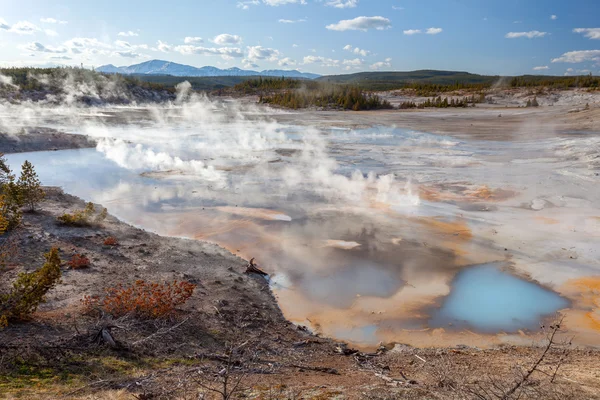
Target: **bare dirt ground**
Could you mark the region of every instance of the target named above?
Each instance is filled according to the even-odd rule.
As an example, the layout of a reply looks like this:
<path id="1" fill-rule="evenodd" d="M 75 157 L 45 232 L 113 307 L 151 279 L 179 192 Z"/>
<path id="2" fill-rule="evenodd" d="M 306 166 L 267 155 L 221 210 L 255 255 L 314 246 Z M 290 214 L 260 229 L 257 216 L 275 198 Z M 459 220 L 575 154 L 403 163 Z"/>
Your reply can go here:
<path id="1" fill-rule="evenodd" d="M 380 125 L 393 125 L 404 128 L 425 132 L 448 135 L 457 137 L 490 140 L 509 140 L 529 138 L 530 139 L 553 136 L 557 134 L 583 132 L 600 132 L 600 105 L 587 109 L 583 106 L 564 105 L 560 106 L 542 106 L 535 108 L 523 108 L 507 107 L 495 105 L 472 108 L 409 110 L 389 110 L 356 112 L 346 111 L 306 111 L 276 114 L 272 116 L 280 122 L 326 127 L 330 126 L 354 128 L 364 128 Z"/>

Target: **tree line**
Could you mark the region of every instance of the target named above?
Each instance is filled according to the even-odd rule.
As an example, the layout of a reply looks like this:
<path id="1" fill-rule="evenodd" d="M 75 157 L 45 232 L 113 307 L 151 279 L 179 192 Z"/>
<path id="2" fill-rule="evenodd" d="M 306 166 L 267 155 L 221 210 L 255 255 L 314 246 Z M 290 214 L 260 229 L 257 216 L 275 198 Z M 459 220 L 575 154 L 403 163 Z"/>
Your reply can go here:
<path id="1" fill-rule="evenodd" d="M 375 94 L 365 92 L 358 87 L 338 86 L 330 86 L 329 88 L 321 89 L 313 89 L 289 90 L 265 96 L 260 96 L 259 103 L 271 104 L 293 109 L 307 108 L 310 107 L 331 108 L 357 111 L 364 110 L 387 109 L 392 109 L 393 107 L 388 101 Z"/>

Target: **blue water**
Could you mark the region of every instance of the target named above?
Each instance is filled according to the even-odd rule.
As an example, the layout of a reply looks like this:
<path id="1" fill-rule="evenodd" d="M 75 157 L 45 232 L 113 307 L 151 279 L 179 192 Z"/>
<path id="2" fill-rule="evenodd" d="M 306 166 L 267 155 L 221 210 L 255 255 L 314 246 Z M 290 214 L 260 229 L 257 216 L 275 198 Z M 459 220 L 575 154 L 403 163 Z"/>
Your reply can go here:
<path id="1" fill-rule="evenodd" d="M 512 332 L 522 329 L 534 329 L 539 327 L 540 320 L 569 305 L 568 301 L 553 292 L 533 283 L 518 278 L 500 270 L 498 265 L 488 264 L 466 269 L 458 274 L 452 284 L 452 290 L 445 300 L 441 308 L 434 313 L 430 326 L 447 328 L 450 323 L 459 328 L 472 328 L 485 332 L 494 332 L 501 331 Z"/>

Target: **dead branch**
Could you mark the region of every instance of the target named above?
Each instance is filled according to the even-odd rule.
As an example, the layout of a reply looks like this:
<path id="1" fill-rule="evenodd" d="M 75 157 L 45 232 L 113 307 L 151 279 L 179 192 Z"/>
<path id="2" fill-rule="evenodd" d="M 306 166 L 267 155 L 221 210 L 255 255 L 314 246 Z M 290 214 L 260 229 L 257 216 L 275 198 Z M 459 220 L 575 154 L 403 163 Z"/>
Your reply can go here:
<path id="1" fill-rule="evenodd" d="M 255 263 L 254 262 L 255 258 L 251 258 L 246 267 L 246 269 L 245 273 L 248 274 L 254 273 L 263 276 L 268 276 L 268 274 L 257 267 Z"/>
<path id="2" fill-rule="evenodd" d="M 406 379 L 406 378 L 402 373 L 404 380 L 395 378 L 389 377 L 381 373 L 375 373 L 374 375 L 379 378 L 397 387 L 400 386 L 405 386 L 417 384 L 417 382 L 415 381 Z"/>
<path id="3" fill-rule="evenodd" d="M 189 317 L 175 325 L 169 328 L 161 329 L 150 335 L 133 343 L 132 342 L 132 346 L 135 346 L 150 340 L 156 339 L 154 338 L 167 334 L 183 325 L 185 323 L 191 318 Z"/>
<path id="4" fill-rule="evenodd" d="M 548 351 L 552 348 L 555 343 L 554 339 L 556 334 L 560 328 L 562 321 L 562 317 L 559 322 L 551 326 L 551 332 L 548 339 L 548 342 L 539 358 L 537 360 L 526 372 L 521 379 L 514 384 L 502 397 L 503 400 L 510 398 L 519 388 L 527 382 L 530 377 L 538 368 L 547 355 Z"/>
<path id="5" fill-rule="evenodd" d="M 323 367 L 315 367 L 303 365 L 293 364 L 287 364 L 286 366 L 290 367 L 319 372 L 335 375 L 340 375 L 340 374 L 337 370 L 333 368 Z"/>

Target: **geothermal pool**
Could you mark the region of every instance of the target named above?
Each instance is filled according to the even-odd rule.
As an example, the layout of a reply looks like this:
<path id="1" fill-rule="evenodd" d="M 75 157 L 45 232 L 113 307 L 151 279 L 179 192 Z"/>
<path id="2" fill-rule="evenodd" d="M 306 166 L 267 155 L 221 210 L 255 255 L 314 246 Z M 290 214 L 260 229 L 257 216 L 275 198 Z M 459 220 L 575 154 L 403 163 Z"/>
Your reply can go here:
<path id="1" fill-rule="evenodd" d="M 198 99 L 188 104 L 159 108 L 117 108 L 41 111 L 28 123 L 95 136 L 100 140 L 96 149 L 12 154 L 7 157 L 14 170 L 26 159 L 34 164 L 44 185 L 62 186 L 67 192 L 106 206 L 111 213 L 130 223 L 158 233 L 214 242 L 245 258 L 255 257 L 260 266 L 271 274 L 271 285 L 286 318 L 324 334 L 365 346 L 394 341 L 422 345 L 470 343 L 482 344 L 522 340 L 561 310 L 580 343 L 597 344 L 600 321 L 600 178 L 600 135 L 550 134 L 544 139 L 528 140 L 526 136 L 506 141 L 460 139 L 384 125 L 359 129 L 341 128 L 334 124 L 298 125 L 277 123 L 277 114 L 249 106 Z"/>

